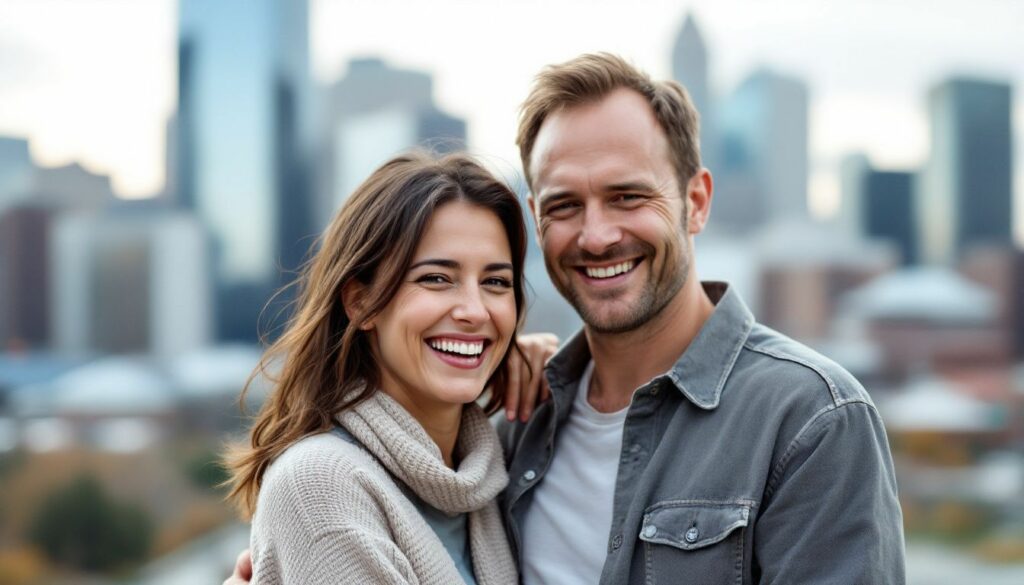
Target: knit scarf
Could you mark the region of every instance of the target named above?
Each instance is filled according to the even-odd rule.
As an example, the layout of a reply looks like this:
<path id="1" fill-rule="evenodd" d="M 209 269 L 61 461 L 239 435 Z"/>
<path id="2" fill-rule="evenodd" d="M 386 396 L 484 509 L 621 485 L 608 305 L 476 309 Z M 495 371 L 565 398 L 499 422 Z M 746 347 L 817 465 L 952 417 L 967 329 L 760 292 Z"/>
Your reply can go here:
<path id="1" fill-rule="evenodd" d="M 446 467 L 440 450 L 419 422 L 392 398 L 379 390 L 368 399 L 338 415 L 338 420 L 390 473 L 408 486 L 420 499 L 447 514 L 468 513 L 469 538 L 475 576 L 480 585 L 505 585 L 518 582 L 517 573 L 495 499 L 508 482 L 500 443 L 484 412 L 475 402 L 464 406 L 455 452 L 459 462 L 456 470 Z"/>

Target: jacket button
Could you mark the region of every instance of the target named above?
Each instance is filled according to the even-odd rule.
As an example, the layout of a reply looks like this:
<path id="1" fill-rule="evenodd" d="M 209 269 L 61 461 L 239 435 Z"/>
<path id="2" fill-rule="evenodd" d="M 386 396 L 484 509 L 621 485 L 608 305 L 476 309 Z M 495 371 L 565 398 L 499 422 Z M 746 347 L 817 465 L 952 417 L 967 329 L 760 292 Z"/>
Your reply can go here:
<path id="1" fill-rule="evenodd" d="M 692 527 L 688 529 L 684 536 L 685 540 L 689 543 L 693 543 L 697 541 L 699 537 L 699 532 L 696 527 Z"/>
<path id="2" fill-rule="evenodd" d="M 653 537 L 657 533 L 657 529 L 654 525 L 649 525 L 643 529 L 643 536 L 647 538 Z"/>
<path id="3" fill-rule="evenodd" d="M 524 481 L 528 482 L 532 481 L 536 478 L 537 474 L 534 470 L 530 469 L 525 472 L 522 477 Z"/>
<path id="4" fill-rule="evenodd" d="M 623 541 L 623 538 L 621 534 L 616 534 L 612 540 L 612 549 L 615 550 L 619 549 L 622 545 Z"/>

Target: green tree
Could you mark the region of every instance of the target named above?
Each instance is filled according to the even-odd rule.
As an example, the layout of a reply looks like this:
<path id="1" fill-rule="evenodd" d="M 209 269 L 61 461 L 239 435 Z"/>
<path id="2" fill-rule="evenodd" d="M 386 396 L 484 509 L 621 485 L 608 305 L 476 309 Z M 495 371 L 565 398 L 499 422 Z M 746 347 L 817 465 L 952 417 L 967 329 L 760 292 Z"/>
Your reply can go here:
<path id="1" fill-rule="evenodd" d="M 219 454 L 212 449 L 205 447 L 187 458 L 183 466 L 184 472 L 193 484 L 210 491 L 217 491 L 230 477 L 226 468 L 222 465 Z"/>
<path id="2" fill-rule="evenodd" d="M 83 475 L 50 494 L 36 513 L 31 524 L 30 540 L 55 562 L 86 571 L 107 571 L 143 560 L 148 553 L 153 533 L 152 522 L 142 510 L 135 506 L 116 502 L 91 475 Z"/>

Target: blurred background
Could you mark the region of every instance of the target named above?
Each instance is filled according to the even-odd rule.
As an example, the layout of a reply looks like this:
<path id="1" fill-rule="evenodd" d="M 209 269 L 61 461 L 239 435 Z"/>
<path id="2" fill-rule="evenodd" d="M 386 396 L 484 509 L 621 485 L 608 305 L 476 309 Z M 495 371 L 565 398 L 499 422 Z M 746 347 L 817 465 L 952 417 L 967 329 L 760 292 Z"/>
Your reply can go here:
<path id="1" fill-rule="evenodd" d="M 287 317 L 288 292 L 277 297 L 345 196 L 383 159 L 413 145 L 470 149 L 526 196 L 513 139 L 518 105 L 539 68 L 591 50 L 620 53 L 658 78 L 674 78 L 687 86 L 702 115 L 702 151 L 716 183 L 711 225 L 696 241 L 701 277 L 726 279 L 738 287 L 760 320 L 822 351 L 859 376 L 882 411 L 894 452 L 906 527 L 910 584 L 1024 583 L 1024 251 L 1024 97 L 1016 89 L 1024 79 L 1024 4 L 1014 0 L 758 1 L 442 0 L 431 2 L 312 0 L 0 0 L 0 583 L 214 583 L 223 580 L 249 535 L 223 498 L 218 452 L 247 426 L 237 396 L 260 355 L 260 334 L 272 339 Z M 569 335 L 580 323 L 550 285 L 535 245 L 527 269 L 533 295 L 527 328 Z M 257 385 L 247 409 L 257 407 L 266 385 Z"/>

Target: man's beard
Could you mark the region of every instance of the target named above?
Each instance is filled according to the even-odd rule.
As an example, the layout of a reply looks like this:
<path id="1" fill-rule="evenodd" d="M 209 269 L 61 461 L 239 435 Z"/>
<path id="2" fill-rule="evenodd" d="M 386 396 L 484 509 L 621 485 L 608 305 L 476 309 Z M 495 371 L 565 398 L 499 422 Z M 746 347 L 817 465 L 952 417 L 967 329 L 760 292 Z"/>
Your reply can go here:
<path id="1" fill-rule="evenodd" d="M 690 266 L 690 258 L 685 249 L 674 255 L 675 248 L 666 248 L 665 257 L 677 255 L 678 261 L 668 258 L 660 268 L 660 274 L 656 274 L 654 265 L 655 249 L 647 243 L 638 243 L 627 246 L 617 246 L 598 256 L 579 250 L 563 255 L 559 260 L 559 266 L 553 266 L 545 255 L 545 264 L 556 288 L 574 308 L 588 327 L 596 333 L 615 334 L 637 330 L 655 317 L 670 303 L 686 282 Z M 586 296 L 571 285 L 572 275 L 563 280 L 554 276 L 572 271 L 582 263 L 602 263 L 640 257 L 649 264 L 647 280 L 636 302 L 621 314 L 602 317 L 600 310 L 590 310 Z M 603 300 L 599 297 L 588 302 L 592 305 L 617 302 L 613 299 Z M 681 245 L 685 246 L 685 240 L 681 240 Z"/>

